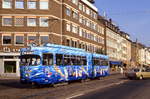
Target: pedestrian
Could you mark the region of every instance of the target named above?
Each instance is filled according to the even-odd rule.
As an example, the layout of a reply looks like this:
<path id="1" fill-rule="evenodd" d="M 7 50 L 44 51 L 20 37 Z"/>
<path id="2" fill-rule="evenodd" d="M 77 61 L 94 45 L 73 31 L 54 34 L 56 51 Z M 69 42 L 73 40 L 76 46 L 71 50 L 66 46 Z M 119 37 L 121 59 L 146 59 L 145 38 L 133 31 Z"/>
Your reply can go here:
<path id="1" fill-rule="evenodd" d="M 123 69 L 124 68 L 120 67 L 120 73 L 123 74 Z"/>

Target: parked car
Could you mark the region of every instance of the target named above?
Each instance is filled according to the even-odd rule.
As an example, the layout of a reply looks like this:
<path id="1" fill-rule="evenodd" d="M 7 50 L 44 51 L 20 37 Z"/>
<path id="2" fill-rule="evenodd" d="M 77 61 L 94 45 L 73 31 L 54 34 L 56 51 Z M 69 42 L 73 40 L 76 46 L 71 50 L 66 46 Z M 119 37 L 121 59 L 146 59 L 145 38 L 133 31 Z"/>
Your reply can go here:
<path id="1" fill-rule="evenodd" d="M 135 68 L 130 70 L 126 72 L 125 71 L 125 76 L 130 79 L 139 79 L 150 78 L 150 68 Z"/>

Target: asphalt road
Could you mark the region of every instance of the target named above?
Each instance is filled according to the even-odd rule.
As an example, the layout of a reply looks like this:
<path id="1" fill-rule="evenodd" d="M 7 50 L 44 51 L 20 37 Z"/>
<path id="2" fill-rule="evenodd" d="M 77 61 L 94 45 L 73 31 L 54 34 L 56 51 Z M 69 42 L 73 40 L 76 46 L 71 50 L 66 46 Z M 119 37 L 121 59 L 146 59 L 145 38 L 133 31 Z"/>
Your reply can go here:
<path id="1" fill-rule="evenodd" d="M 32 88 L 32 86 L 31 85 L 27 85 L 21 84 L 19 83 L 19 79 L 0 79 L 0 99 L 68 99 L 73 96 L 75 96 L 84 93 L 93 92 L 93 91 L 101 89 L 101 90 L 106 88 L 117 84 L 117 83 L 126 81 L 128 79 L 123 78 L 123 76 L 119 74 L 115 75 L 113 75 L 105 78 L 101 80 L 96 80 L 98 79 L 88 81 L 83 83 L 76 81 L 78 82 L 73 82 L 70 84 L 64 86 L 52 87 L 47 86 L 43 87 Z"/>
<path id="2" fill-rule="evenodd" d="M 88 93 L 85 94 L 81 96 L 76 97 L 76 98 L 74 96 L 74 99 L 146 99 L 150 99 L 150 80 L 146 79 L 148 80 L 133 80 L 120 84 L 116 86 L 111 86 L 113 87 L 106 88 L 102 90 L 98 90 Z"/>

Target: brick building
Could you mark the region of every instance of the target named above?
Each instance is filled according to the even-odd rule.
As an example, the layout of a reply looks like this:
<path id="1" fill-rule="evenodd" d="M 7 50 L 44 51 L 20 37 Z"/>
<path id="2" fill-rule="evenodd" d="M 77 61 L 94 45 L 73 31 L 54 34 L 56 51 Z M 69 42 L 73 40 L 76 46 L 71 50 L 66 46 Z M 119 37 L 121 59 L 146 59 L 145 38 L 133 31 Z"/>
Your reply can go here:
<path id="1" fill-rule="evenodd" d="M 87 50 L 85 51 L 93 52 L 97 52 L 104 53 L 104 49 L 106 49 L 105 43 L 105 39 L 104 24 L 101 23 L 98 19 L 98 9 L 92 4 L 93 0 L 90 1 L 86 0 L 0 0 L 0 56 L 0 75 L 5 76 L 19 76 L 19 60 L 18 58 L 19 54 L 19 50 L 20 48 L 29 46 L 32 43 L 36 43 L 37 45 L 41 45 L 45 43 L 50 43 L 59 44 L 80 48 Z"/>

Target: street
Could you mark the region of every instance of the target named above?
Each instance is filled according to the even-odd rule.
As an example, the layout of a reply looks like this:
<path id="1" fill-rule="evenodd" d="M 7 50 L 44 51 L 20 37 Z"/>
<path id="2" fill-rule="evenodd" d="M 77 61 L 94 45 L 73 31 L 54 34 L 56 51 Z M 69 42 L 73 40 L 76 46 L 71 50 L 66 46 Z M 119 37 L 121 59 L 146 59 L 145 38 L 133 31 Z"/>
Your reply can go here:
<path id="1" fill-rule="evenodd" d="M 43 87 L 34 87 L 34 88 L 30 85 L 24 85 L 19 83 L 19 79 L 1 79 L 0 82 L 0 99 L 64 99 L 69 98 L 76 95 L 83 93 L 83 92 L 86 93 L 101 89 L 104 89 L 108 87 L 113 86 L 120 82 L 127 81 L 127 79 L 123 78 L 123 76 L 119 74 L 115 74 L 117 75 L 112 75 L 108 77 L 104 78 L 101 80 L 96 80 L 98 79 L 87 81 L 82 83 L 78 81 L 77 82 L 73 82 L 67 85 L 55 87 L 51 87 L 47 86 Z"/>
<path id="2" fill-rule="evenodd" d="M 75 98 L 73 99 L 101 99 L 99 98 L 104 99 L 149 99 L 150 97 L 150 93 L 149 95 L 150 89 L 150 80 L 132 80 L 123 84 L 117 85 L 119 86 L 114 86 L 110 88 L 107 88 L 103 90 L 97 90 L 93 92 L 85 94 L 85 95 Z"/>
<path id="3" fill-rule="evenodd" d="M 97 79 L 88 81 L 86 82 L 82 82 L 82 83 L 78 81 L 77 82 L 73 82 L 67 85 L 54 87 L 47 86 L 39 87 L 33 87 L 30 85 L 24 85 L 19 83 L 19 79 L 1 79 L 0 82 L 0 99 L 101 99 L 99 98 L 104 99 L 149 99 L 150 95 L 149 92 L 150 84 L 150 80 L 130 80 L 126 79 L 123 75 L 117 74 L 107 77 L 100 80 Z"/>

